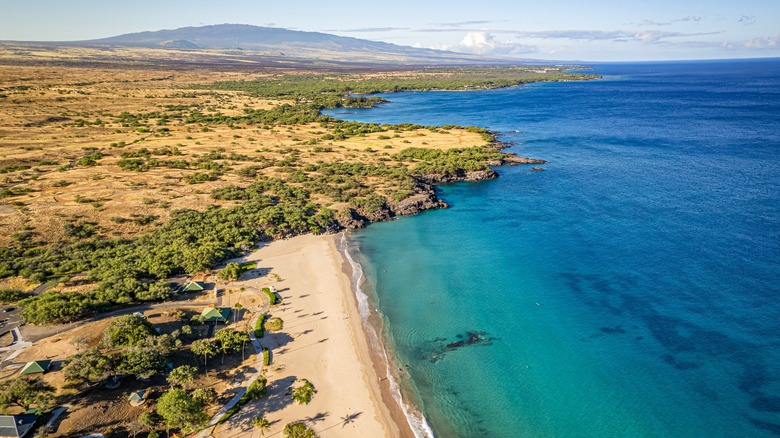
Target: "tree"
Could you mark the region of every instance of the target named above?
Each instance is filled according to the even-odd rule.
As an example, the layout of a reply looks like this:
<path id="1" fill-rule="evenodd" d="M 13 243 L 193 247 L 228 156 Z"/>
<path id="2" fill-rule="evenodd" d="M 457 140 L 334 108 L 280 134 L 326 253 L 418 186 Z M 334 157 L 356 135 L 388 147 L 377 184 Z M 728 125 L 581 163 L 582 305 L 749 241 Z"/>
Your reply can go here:
<path id="1" fill-rule="evenodd" d="M 134 375 L 139 378 L 149 378 L 165 367 L 166 361 L 165 357 L 153 349 L 142 347 L 137 347 L 125 351 L 121 354 L 117 368 L 121 372 Z"/>
<path id="2" fill-rule="evenodd" d="M 218 342 L 223 354 L 223 361 L 224 359 L 224 355 L 230 352 L 243 350 L 244 343 L 250 340 L 247 333 L 229 328 L 225 328 L 216 332 L 215 339 Z"/>
<path id="3" fill-rule="evenodd" d="M 217 399 L 217 394 L 214 388 L 210 387 L 205 388 L 201 388 L 195 389 L 192 393 L 192 397 L 197 400 L 201 401 L 205 405 L 209 405 L 215 403 Z"/>
<path id="4" fill-rule="evenodd" d="M 182 387 L 186 389 L 195 379 L 197 375 L 197 368 L 193 366 L 189 365 L 183 365 L 175 368 L 170 372 L 167 378 L 168 383 L 172 385 L 177 385 Z"/>
<path id="5" fill-rule="evenodd" d="M 287 424 L 284 428 L 283 433 L 284 438 L 316 438 L 316 435 L 313 430 L 309 429 L 304 423 L 300 422 L 296 422 Z"/>
<path id="6" fill-rule="evenodd" d="M 243 269 L 240 264 L 232 262 L 227 264 L 225 268 L 220 271 L 217 275 L 220 280 L 227 281 L 234 281 L 239 279 L 243 272 Z"/>
<path id="7" fill-rule="evenodd" d="M 153 326 L 142 316 L 133 314 L 118 317 L 113 320 L 104 333 L 103 343 L 108 346 L 132 346 L 137 345 L 144 341 L 148 336 L 157 336 L 157 333 Z"/>
<path id="8" fill-rule="evenodd" d="M 157 336 L 148 336 L 142 343 L 143 346 L 154 350 L 163 355 L 168 355 L 182 347 L 182 342 L 177 338 L 178 332 L 174 331 L 174 334 L 164 334 Z"/>
<path id="9" fill-rule="evenodd" d="M 216 343 L 210 339 L 200 339 L 195 341 L 191 345 L 191 352 L 197 356 L 202 356 L 204 359 L 204 368 L 208 367 L 207 366 L 207 358 L 212 357 L 216 354 L 217 348 Z"/>
<path id="10" fill-rule="evenodd" d="M 138 416 L 138 421 L 146 430 L 150 430 L 157 424 L 158 420 L 154 414 L 150 412 L 143 412 Z"/>
<path id="11" fill-rule="evenodd" d="M 256 427 L 260 429 L 261 435 L 265 436 L 264 435 L 264 432 L 270 428 L 270 422 L 264 417 L 254 417 L 252 421 L 252 424 Z"/>
<path id="12" fill-rule="evenodd" d="M 70 380 L 79 380 L 86 383 L 97 383 L 103 380 L 111 373 L 114 368 L 112 360 L 98 349 L 94 348 L 77 354 L 71 357 L 63 368 L 63 372 L 66 378 Z"/>
<path id="13" fill-rule="evenodd" d="M 160 280 L 151 284 L 150 284 L 147 290 L 141 291 L 135 294 L 136 299 L 143 301 L 162 301 L 170 298 L 171 292 L 172 290 L 167 280 Z"/>
<path id="14" fill-rule="evenodd" d="M 238 322 L 237 321 L 237 318 L 240 313 L 241 309 L 243 309 L 243 306 L 239 303 L 234 304 L 234 308 L 237 310 L 234 312 L 233 313 L 234 319 L 234 323 Z M 240 296 L 239 299 L 240 301 Z"/>
<path id="15" fill-rule="evenodd" d="M 179 388 L 173 388 L 161 396 L 158 401 L 157 408 L 157 412 L 164 420 L 168 428 L 180 429 L 185 432 L 192 431 L 205 424 L 208 420 L 208 416 L 205 410 L 203 403 L 195 399 L 183 389 Z"/>
<path id="16" fill-rule="evenodd" d="M 55 389 L 38 378 L 29 379 L 19 377 L 5 381 L 0 384 L 0 407 L 4 410 L 13 405 L 20 407 L 25 411 L 34 406 L 38 408 L 44 409 L 48 408 L 53 399 Z"/>
<path id="17" fill-rule="evenodd" d="M 300 379 L 301 385 L 293 389 L 292 396 L 295 401 L 300 404 L 308 404 L 311 400 L 313 396 L 317 391 L 312 383 L 306 379 Z"/>
<path id="18" fill-rule="evenodd" d="M 0 303 L 5 304 L 15 303 L 22 299 L 28 297 L 29 295 L 22 292 L 18 290 L 6 289 L 2 289 L 0 292 Z"/>
<path id="19" fill-rule="evenodd" d="M 85 295 L 78 293 L 59 293 L 51 290 L 39 295 L 31 296 L 20 301 L 19 304 L 22 308 L 21 315 L 26 322 L 33 324 L 67 323 L 78 319 L 86 315 L 90 310 L 89 300 Z"/>

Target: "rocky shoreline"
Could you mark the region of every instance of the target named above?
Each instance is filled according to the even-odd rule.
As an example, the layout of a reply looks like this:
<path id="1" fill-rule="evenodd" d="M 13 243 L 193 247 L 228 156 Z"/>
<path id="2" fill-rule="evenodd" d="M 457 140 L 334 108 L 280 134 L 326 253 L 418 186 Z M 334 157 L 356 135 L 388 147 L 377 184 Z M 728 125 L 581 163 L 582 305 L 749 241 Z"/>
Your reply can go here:
<path id="1" fill-rule="evenodd" d="M 365 228 L 369 223 L 392 220 L 395 216 L 408 216 L 415 215 L 427 210 L 447 208 L 448 204 L 437 197 L 435 185 L 464 181 L 474 182 L 495 179 L 500 175 L 492 169 L 459 173 L 448 173 L 427 174 L 415 178 L 414 194 L 399 201 L 384 202 L 378 206 L 364 207 L 349 208 L 339 212 L 336 218 L 340 229 L 358 229 Z M 510 152 L 505 154 L 501 159 L 487 162 L 487 166 L 495 166 L 527 164 L 546 164 L 546 160 L 528 158 L 519 156 Z M 489 147 L 500 149 L 508 147 L 505 143 L 498 143 Z"/>

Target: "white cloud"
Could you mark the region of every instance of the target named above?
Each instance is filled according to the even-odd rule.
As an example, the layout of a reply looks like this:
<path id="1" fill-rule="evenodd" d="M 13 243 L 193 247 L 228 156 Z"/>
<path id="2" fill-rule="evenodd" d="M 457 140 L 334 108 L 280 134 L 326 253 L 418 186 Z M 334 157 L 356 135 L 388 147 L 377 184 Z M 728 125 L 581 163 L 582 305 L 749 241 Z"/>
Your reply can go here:
<path id="1" fill-rule="evenodd" d="M 755 17 L 753 16 L 742 16 L 738 21 L 738 22 L 748 26 L 753 25 L 755 22 Z"/>
<path id="2" fill-rule="evenodd" d="M 590 30 L 558 30 L 554 31 L 526 32 L 516 32 L 517 36 L 521 37 L 547 39 L 560 39 L 583 40 L 587 41 L 606 40 L 619 41 L 623 42 L 633 40 L 648 43 L 653 43 L 664 39 L 671 38 L 689 37 L 707 35 L 714 35 L 722 32 L 710 32 L 690 33 L 674 32 L 654 30 L 618 30 L 612 31 Z"/>
<path id="3" fill-rule="evenodd" d="M 484 55 L 490 54 L 495 55 L 524 54 L 531 53 L 535 53 L 539 51 L 538 47 L 514 42 L 510 40 L 504 41 L 497 40 L 491 33 L 479 31 L 472 31 L 467 33 L 461 42 L 456 45 L 443 47 L 444 50 L 472 53 Z"/>
<path id="4" fill-rule="evenodd" d="M 780 36 L 776 35 L 772 36 L 765 35 L 763 36 L 744 41 L 744 45 L 746 48 L 757 49 L 767 49 L 776 48 L 780 42 Z"/>
<path id="5" fill-rule="evenodd" d="M 639 23 L 639 25 L 646 26 L 667 26 L 671 25 L 675 23 L 686 22 L 692 22 L 696 23 L 701 22 L 703 18 L 699 16 L 688 16 L 664 22 L 654 21 L 656 20 L 646 19 Z"/>

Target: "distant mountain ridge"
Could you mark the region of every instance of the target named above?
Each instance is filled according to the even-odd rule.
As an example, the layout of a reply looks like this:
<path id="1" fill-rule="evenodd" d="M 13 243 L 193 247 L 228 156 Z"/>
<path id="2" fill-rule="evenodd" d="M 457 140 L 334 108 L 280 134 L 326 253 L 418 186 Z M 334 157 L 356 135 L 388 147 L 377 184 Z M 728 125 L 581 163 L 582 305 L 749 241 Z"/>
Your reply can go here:
<path id="1" fill-rule="evenodd" d="M 308 59 L 326 59 L 353 58 L 359 61 L 382 62 L 464 64 L 518 63 L 520 61 L 501 58 L 487 58 L 475 55 L 412 47 L 316 32 L 312 32 L 239 24 L 214 25 L 133 33 L 92 40 L 73 42 L 73 44 L 104 45 L 131 47 L 200 50 L 240 50 L 267 52 L 276 56 L 280 55 Z"/>

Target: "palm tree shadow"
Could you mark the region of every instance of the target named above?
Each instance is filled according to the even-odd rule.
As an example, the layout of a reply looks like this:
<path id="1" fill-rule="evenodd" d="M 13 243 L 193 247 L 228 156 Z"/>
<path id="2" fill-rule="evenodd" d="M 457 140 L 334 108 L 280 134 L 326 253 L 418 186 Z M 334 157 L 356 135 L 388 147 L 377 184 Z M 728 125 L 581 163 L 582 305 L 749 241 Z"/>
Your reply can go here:
<path id="1" fill-rule="evenodd" d="M 362 414 L 364 412 L 357 412 L 348 414 L 340 418 L 340 421 L 326 428 L 320 430 L 317 432 L 321 433 L 334 428 L 338 427 L 339 425 L 343 428 L 350 424 L 354 423 Z"/>
<path id="2" fill-rule="evenodd" d="M 342 423 L 342 428 L 349 424 L 353 423 L 362 413 L 363 412 L 358 412 L 350 414 L 349 414 L 343 417 L 341 417 Z"/>
<path id="3" fill-rule="evenodd" d="M 317 415 L 306 417 L 304 420 L 311 423 L 315 424 L 318 422 L 323 421 L 329 416 L 329 412 L 320 412 L 316 414 Z"/>

